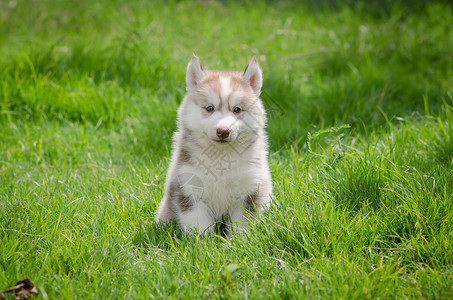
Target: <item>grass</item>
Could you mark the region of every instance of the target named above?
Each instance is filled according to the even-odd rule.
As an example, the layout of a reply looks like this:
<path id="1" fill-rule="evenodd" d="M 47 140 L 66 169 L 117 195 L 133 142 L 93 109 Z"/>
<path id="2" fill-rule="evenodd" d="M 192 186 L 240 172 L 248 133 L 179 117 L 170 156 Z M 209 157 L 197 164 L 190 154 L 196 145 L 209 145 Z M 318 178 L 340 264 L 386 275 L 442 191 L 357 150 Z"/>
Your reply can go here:
<path id="1" fill-rule="evenodd" d="M 1 1 L 0 7 L 0 289 L 4 289 L 27 277 L 34 281 L 40 293 L 37 298 L 53 299 L 242 298 L 331 298 L 418 298 L 441 299 L 453 298 L 453 117 L 452 6 L 447 2 L 319 2 L 235 2 L 193 1 L 148 2 L 30 1 Z M 256 55 L 264 70 L 264 100 L 269 116 L 270 162 L 275 192 L 273 204 L 249 232 L 226 241 L 220 237 L 186 236 L 175 224 L 160 227 L 152 220 L 162 193 L 178 105 L 184 94 L 185 67 L 194 51 L 209 68 L 243 69 L 251 56 Z"/>

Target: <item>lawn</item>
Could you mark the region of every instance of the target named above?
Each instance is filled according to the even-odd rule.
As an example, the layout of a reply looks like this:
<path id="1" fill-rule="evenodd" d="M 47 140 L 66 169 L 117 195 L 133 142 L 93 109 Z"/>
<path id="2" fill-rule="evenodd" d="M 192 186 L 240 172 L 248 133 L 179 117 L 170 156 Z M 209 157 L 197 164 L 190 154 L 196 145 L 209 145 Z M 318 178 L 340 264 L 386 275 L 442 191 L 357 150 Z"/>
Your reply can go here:
<path id="1" fill-rule="evenodd" d="M 426 1 L 304 1 L 145 1 L 5 0 L 0 2 L 0 291 L 13 286 L 17 281 L 30 277 L 40 293 L 32 299 L 247 299 L 327 299 L 402 298 L 453 299 L 453 8 L 450 2 Z M 175 129 L 176 110 L 185 92 L 185 70 L 193 52 L 210 68 L 243 69 L 250 58 L 255 55 L 265 72 L 262 98 L 269 116 L 270 165 L 274 184 L 273 203 L 248 232 L 226 239 L 217 235 L 205 237 L 184 234 L 177 225 L 159 226 L 154 221 L 154 214 L 162 196 L 165 177 L 170 158 L 172 133 Z"/>

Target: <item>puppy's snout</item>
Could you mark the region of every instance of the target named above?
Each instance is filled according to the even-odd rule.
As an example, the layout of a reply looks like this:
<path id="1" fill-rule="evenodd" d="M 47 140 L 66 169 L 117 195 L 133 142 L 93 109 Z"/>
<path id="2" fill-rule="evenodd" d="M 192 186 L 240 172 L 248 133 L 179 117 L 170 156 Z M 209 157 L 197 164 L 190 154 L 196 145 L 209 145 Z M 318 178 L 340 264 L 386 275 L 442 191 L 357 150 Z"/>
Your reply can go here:
<path id="1" fill-rule="evenodd" d="M 230 134 L 230 130 L 227 128 L 217 128 L 216 133 L 219 138 L 224 139 L 228 138 L 229 134 Z"/>

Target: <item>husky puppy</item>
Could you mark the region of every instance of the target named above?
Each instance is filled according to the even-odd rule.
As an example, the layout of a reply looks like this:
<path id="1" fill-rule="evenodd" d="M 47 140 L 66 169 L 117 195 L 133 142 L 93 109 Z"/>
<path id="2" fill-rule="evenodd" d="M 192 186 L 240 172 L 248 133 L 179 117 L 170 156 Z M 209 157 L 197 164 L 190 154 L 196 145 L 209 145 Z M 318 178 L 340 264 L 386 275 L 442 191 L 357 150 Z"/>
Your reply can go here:
<path id="1" fill-rule="evenodd" d="M 260 98 L 262 83 L 262 70 L 255 57 L 251 59 L 243 72 L 226 70 L 208 70 L 203 68 L 198 57 L 194 54 L 187 67 L 186 82 L 187 93 L 178 109 L 177 124 L 178 130 L 174 133 L 173 142 L 172 157 L 166 180 L 164 195 L 156 214 L 156 222 L 169 222 L 174 218 L 186 231 L 213 232 L 214 224 L 222 221 L 226 226 L 226 232 L 230 236 L 232 228 L 241 229 L 269 204 L 272 187 L 272 183 L 268 163 L 268 147 L 265 129 L 266 123 L 266 114 Z"/>

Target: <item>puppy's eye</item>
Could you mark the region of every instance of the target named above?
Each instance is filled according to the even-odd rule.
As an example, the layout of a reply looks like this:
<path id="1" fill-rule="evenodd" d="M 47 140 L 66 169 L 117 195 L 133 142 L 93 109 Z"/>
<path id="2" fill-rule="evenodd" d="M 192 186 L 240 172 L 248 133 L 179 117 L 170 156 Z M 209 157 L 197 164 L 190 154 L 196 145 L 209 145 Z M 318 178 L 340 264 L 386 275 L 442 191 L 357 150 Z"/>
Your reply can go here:
<path id="1" fill-rule="evenodd" d="M 214 107 L 212 106 L 207 106 L 206 109 L 207 112 L 210 112 L 214 111 Z"/>
<path id="2" fill-rule="evenodd" d="M 236 113 L 240 113 L 241 112 L 241 108 L 239 107 L 234 107 L 233 112 Z"/>

